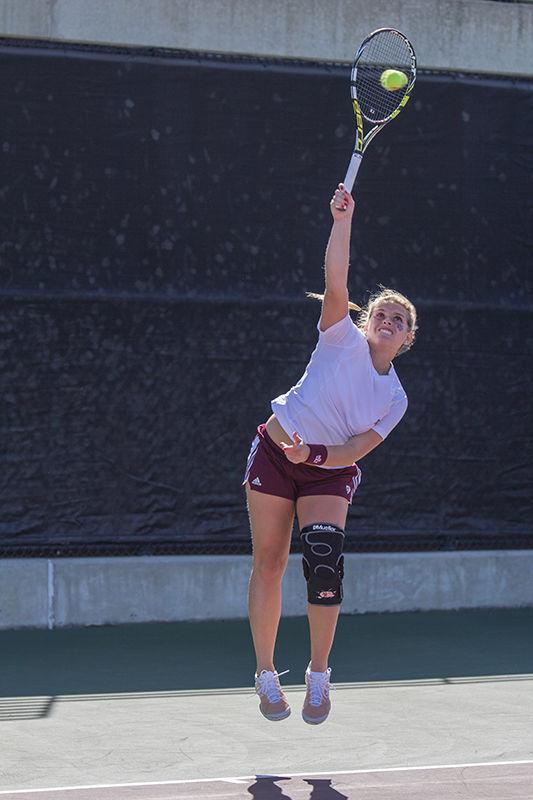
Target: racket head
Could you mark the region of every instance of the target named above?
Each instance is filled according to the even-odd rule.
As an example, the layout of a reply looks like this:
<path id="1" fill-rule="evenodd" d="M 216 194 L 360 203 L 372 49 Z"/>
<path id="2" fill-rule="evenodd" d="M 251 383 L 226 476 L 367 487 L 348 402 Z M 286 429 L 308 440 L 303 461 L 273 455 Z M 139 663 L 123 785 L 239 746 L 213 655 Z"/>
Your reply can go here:
<path id="1" fill-rule="evenodd" d="M 375 125 L 384 124 L 397 115 L 408 100 L 416 79 L 416 57 L 413 47 L 405 35 L 393 28 L 382 28 L 373 32 L 364 40 L 356 54 L 351 74 L 351 94 L 355 109 L 358 106 L 363 117 L 369 122 Z M 406 75 L 407 81 L 405 86 L 395 91 L 387 91 L 380 83 L 381 74 L 388 69 L 398 70 Z"/>

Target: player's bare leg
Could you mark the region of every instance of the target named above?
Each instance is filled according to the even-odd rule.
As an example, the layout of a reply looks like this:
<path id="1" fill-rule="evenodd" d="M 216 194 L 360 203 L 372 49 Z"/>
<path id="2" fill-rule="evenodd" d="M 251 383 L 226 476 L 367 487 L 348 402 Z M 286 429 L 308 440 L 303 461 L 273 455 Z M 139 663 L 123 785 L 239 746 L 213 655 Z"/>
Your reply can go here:
<path id="1" fill-rule="evenodd" d="M 260 699 L 259 710 L 268 721 L 281 721 L 291 714 L 290 706 L 282 690 L 274 663 L 274 651 L 281 611 L 281 583 L 287 565 L 294 514 L 294 502 L 285 499 L 252 491 L 247 484 L 247 497 L 253 543 L 253 565 L 249 588 L 249 615 L 257 662 L 257 669 L 255 677 L 255 689 Z"/>
<path id="2" fill-rule="evenodd" d="M 246 489 L 249 515 L 252 533 L 253 553 L 252 571 L 249 586 L 249 618 L 257 661 L 257 673 L 263 669 L 274 670 L 274 650 L 281 612 L 281 583 L 287 565 L 294 517 L 294 503 L 287 499 L 252 491 L 247 484 Z"/>
<path id="3" fill-rule="evenodd" d="M 310 666 L 311 670 L 319 672 L 324 671 L 328 668 L 328 659 L 333 644 L 337 622 L 340 610 L 340 605 L 334 606 L 321 607 L 316 605 L 308 604 L 308 617 L 310 633 L 311 655 Z"/>

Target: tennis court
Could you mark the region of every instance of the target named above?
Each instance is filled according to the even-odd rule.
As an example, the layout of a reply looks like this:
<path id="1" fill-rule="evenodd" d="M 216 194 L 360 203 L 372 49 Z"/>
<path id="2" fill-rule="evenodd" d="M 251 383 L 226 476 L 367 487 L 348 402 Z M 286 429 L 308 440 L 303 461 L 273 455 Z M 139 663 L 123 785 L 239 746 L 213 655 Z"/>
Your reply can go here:
<path id="1" fill-rule="evenodd" d="M 260 716 L 252 686 L 253 663 L 246 622 L 151 625 L 45 631 L 13 631 L 0 634 L 4 662 L 0 732 L 2 743 L 1 798 L 96 800 L 204 798 L 287 798 L 294 800 L 453 798 L 480 799 L 530 798 L 533 784 L 532 638 L 533 610 L 516 610 L 341 616 L 340 633 L 332 661 L 334 668 L 333 708 L 329 721 L 318 727 L 304 725 L 299 714 L 304 692 L 298 669 L 306 644 L 306 620 L 297 618 L 283 620 L 279 648 L 280 665 L 289 668 L 287 695 L 294 712 L 285 722 L 269 723 Z M 20 688 L 34 687 L 34 695 L 21 696 Z"/>
<path id="2" fill-rule="evenodd" d="M 429 796 L 436 799 L 453 797 L 473 800 L 530 798 L 533 778 L 533 761 L 527 762 L 505 762 L 489 764 L 463 764 L 429 767 L 398 768 L 332 773 L 305 773 L 306 777 L 298 775 L 270 776 L 245 776 L 241 777 L 139 784 L 103 785 L 81 788 L 68 788 L 58 787 L 45 791 L 0 794 L 0 796 L 31 800 L 50 800 L 61 797 L 74 800 L 128 800 L 181 800 L 187 798 L 227 798 L 233 800 L 244 798 L 277 798 L 291 800 L 345 800 L 352 797 L 367 800 L 374 798 L 424 800 Z"/>

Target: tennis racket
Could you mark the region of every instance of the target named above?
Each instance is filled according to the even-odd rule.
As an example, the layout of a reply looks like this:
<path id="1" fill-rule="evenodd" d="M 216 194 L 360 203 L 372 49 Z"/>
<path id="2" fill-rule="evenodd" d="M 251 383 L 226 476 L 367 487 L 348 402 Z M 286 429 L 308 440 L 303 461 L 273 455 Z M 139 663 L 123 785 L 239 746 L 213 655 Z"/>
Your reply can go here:
<path id="1" fill-rule="evenodd" d="M 356 126 L 355 146 L 344 181 L 346 191 L 351 192 L 365 151 L 378 132 L 403 109 L 408 101 L 416 79 L 416 55 L 410 42 L 401 32 L 392 28 L 383 28 L 375 31 L 365 38 L 356 54 L 351 72 L 350 88 Z M 384 77 L 390 76 L 390 70 L 404 75 L 392 75 L 405 81 L 405 85 L 396 89 L 386 89 L 383 84 Z M 365 134 L 363 130 L 363 119 L 373 126 Z"/>

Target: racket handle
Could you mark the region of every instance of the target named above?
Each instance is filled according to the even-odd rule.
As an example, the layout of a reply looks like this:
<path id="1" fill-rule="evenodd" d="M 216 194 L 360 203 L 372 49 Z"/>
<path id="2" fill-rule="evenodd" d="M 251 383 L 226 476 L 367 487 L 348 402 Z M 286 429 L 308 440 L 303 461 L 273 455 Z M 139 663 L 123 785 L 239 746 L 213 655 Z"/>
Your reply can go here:
<path id="1" fill-rule="evenodd" d="M 351 193 L 362 159 L 362 155 L 358 152 L 354 152 L 351 158 L 346 175 L 344 181 L 344 186 L 347 192 Z"/>

